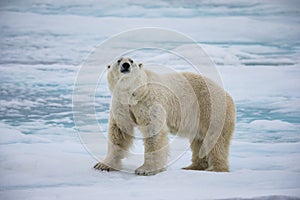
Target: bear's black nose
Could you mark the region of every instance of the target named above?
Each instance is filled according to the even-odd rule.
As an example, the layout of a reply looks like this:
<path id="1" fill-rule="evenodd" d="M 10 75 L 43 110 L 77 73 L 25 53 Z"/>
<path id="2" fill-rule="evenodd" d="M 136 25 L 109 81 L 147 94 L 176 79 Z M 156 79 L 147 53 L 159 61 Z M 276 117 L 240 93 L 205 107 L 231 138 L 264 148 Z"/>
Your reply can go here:
<path id="1" fill-rule="evenodd" d="M 129 69 L 130 65 L 130 64 L 126 62 L 122 64 L 122 68 L 126 70 Z"/>
<path id="2" fill-rule="evenodd" d="M 130 64 L 126 62 L 122 64 L 121 68 L 121 72 L 124 73 L 130 72 Z"/>

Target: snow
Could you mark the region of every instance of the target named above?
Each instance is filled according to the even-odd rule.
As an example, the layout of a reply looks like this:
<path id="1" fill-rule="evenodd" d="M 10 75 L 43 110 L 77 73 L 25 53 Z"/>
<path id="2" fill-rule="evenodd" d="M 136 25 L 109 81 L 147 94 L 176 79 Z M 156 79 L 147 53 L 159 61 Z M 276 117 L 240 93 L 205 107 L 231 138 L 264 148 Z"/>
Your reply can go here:
<path id="1" fill-rule="evenodd" d="M 66 1 L 52 0 L 48 1 L 29 0 L 25 1 L 1 1 L 0 6 L 0 193 L 0 199 L 120 199 L 200 199 L 300 199 L 300 93 L 299 2 L 294 0 L 282 1 L 261 0 L 248 1 L 234 0 L 224 1 L 199 1 L 189 0 L 188 3 L 179 0 L 154 2 L 126 0 L 121 1 L 99 2 L 94 0 L 80 1 Z M 136 156 L 124 160 L 124 172 L 101 172 L 93 170 L 93 165 L 106 154 L 106 139 L 110 97 L 105 76 L 100 80 L 96 90 L 94 107 L 98 125 L 85 123 L 80 128 L 85 131 L 91 143 L 87 144 L 78 135 L 77 128 L 74 123 L 72 108 L 72 94 L 76 77 L 81 65 L 95 47 L 104 40 L 120 32 L 141 27 L 159 27 L 176 30 L 194 39 L 215 62 L 225 89 L 234 97 L 237 107 L 237 124 L 230 154 L 231 173 L 218 173 L 180 170 L 190 163 L 191 152 L 185 148 L 189 145 L 187 140 L 179 140 L 171 144 L 171 162 L 166 172 L 150 177 L 141 177 L 130 173 L 142 163 L 143 146 L 141 140 L 136 141 L 132 151 Z M 159 51 L 137 51 L 132 53 L 133 57 L 145 63 L 160 63 L 165 66 L 172 65 L 173 69 L 179 71 L 193 70 L 185 62 L 174 55 Z M 180 49 L 191 54 L 189 45 L 183 45 Z"/>
<path id="2" fill-rule="evenodd" d="M 291 124 L 291 123 L 279 120 L 255 120 L 249 123 L 249 128 L 253 128 L 259 130 L 272 130 L 277 131 L 292 130 L 296 129 L 297 130 L 300 128 Z"/>
<path id="3" fill-rule="evenodd" d="M 300 155 L 299 143 L 282 143 L 274 144 L 239 142 L 234 141 L 232 147 L 232 155 L 230 160 L 232 169 L 232 173 L 222 173 L 187 171 L 179 170 L 188 163 L 190 153 L 185 154 L 182 158 L 169 167 L 168 171 L 162 173 L 152 177 L 141 177 L 125 172 L 99 172 L 91 169 L 95 162 L 83 148 L 76 138 L 71 136 L 68 140 L 59 141 L 47 140 L 41 140 L 40 136 L 30 135 L 25 141 L 22 133 L 6 125 L 5 131 L 7 135 L 0 138 L 2 142 L 0 148 L 1 152 L 1 196 L 10 199 L 51 199 L 55 198 L 64 199 L 80 199 L 84 198 L 93 199 L 101 198 L 108 199 L 115 199 L 123 196 L 132 199 L 151 199 L 155 198 L 166 199 L 180 199 L 184 198 L 191 199 L 218 199 L 236 197 L 251 197 L 271 195 L 278 195 L 299 196 L 299 181 L 300 175 L 298 159 Z M 14 138 L 14 143 L 6 143 L 12 140 L 8 134 L 12 134 Z"/>

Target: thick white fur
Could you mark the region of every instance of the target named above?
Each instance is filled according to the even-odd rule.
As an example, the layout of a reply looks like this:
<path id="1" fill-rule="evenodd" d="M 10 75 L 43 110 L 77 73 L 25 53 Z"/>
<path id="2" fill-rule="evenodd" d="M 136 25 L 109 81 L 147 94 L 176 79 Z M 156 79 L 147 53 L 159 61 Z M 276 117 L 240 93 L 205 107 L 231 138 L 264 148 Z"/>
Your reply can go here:
<path id="1" fill-rule="evenodd" d="M 123 58 L 109 66 L 108 73 L 108 83 L 112 96 L 108 135 L 108 153 L 104 161 L 95 165 L 95 169 L 106 170 L 121 170 L 121 159 L 125 157 L 127 152 L 131 145 L 134 138 L 134 127 L 138 127 L 144 137 L 145 154 L 144 157 L 144 164 L 135 171 L 137 175 L 152 175 L 164 170 L 167 162 L 168 152 L 168 142 L 167 133 L 175 134 L 189 139 L 191 143 L 192 157 L 192 165 L 182 169 L 217 171 L 229 171 L 228 160 L 229 147 L 231 138 L 235 127 L 235 106 L 231 97 L 221 88 L 210 80 L 197 74 L 189 73 L 183 73 L 157 74 L 148 70 L 144 69 L 142 65 L 136 63 L 129 58 Z M 124 62 L 130 63 L 130 72 L 126 73 L 121 73 L 120 68 Z"/>

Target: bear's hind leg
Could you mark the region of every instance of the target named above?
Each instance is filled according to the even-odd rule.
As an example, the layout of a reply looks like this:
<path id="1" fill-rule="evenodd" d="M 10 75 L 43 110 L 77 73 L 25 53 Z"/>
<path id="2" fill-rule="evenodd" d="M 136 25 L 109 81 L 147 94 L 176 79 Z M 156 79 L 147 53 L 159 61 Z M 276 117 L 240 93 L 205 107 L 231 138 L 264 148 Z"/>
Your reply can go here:
<path id="1" fill-rule="evenodd" d="M 207 171 L 224 172 L 229 172 L 228 157 L 229 145 L 229 141 L 228 141 L 221 136 L 220 137 L 215 146 L 208 155 L 208 166 Z"/>
<path id="2" fill-rule="evenodd" d="M 191 142 L 190 146 L 192 153 L 192 164 L 190 166 L 182 168 L 182 169 L 187 170 L 204 170 L 208 168 L 208 165 L 206 157 L 202 158 L 199 158 L 199 151 L 201 147 L 202 143 L 203 142 L 197 139 L 195 139 Z"/>
<path id="3" fill-rule="evenodd" d="M 228 160 L 230 144 L 231 139 L 234 131 L 235 125 L 235 107 L 233 102 L 231 98 L 230 99 L 228 96 L 227 103 L 232 105 L 228 107 L 230 107 L 233 109 L 227 109 L 226 119 L 223 128 L 222 132 L 217 141 L 217 142 L 214 147 L 208 155 L 208 171 L 225 172 L 229 172 L 229 167 Z"/>

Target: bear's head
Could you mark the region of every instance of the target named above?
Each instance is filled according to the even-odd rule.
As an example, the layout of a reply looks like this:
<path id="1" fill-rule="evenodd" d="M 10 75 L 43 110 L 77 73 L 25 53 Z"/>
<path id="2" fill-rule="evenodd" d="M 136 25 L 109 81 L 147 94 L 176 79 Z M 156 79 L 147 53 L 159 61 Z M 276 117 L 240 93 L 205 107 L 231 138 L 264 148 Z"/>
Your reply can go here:
<path id="1" fill-rule="evenodd" d="M 134 103 L 129 100 L 133 98 L 138 98 L 138 95 L 144 92 L 147 82 L 147 75 L 143 69 L 143 65 L 136 62 L 130 58 L 120 58 L 115 62 L 107 67 L 108 69 L 108 74 L 107 76 L 109 88 L 114 98 L 118 98 L 122 103 L 130 104 Z"/>

